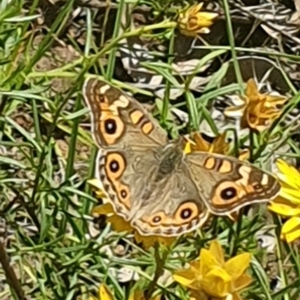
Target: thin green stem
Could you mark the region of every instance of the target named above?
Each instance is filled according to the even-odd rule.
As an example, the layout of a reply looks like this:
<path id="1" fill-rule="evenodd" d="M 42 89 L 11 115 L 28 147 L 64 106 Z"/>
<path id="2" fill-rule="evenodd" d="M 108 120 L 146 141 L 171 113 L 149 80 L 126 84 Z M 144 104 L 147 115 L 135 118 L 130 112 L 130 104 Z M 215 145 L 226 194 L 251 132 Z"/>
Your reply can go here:
<path id="1" fill-rule="evenodd" d="M 229 42 L 232 56 L 233 60 L 233 63 L 237 81 L 240 87 L 240 94 L 242 95 L 244 92 L 243 85 L 243 81 L 237 57 L 234 40 L 234 35 L 231 21 L 229 5 L 227 0 L 223 0 L 224 7 L 226 19 L 226 24 Z"/>
<path id="2" fill-rule="evenodd" d="M 25 300 L 25 297 L 24 292 L 15 272 L 10 263 L 10 259 L 6 251 L 4 243 L 1 240 L 2 238 L 0 237 L 0 264 L 1 264 L 5 274 L 6 279 L 13 293 L 17 298 L 19 300 Z"/>
<path id="3" fill-rule="evenodd" d="M 165 125 L 167 120 L 168 110 L 169 112 L 169 101 L 171 84 L 167 79 L 166 84 L 165 95 L 164 95 L 162 111 L 162 124 Z M 168 63 L 171 67 L 174 58 L 173 56 L 174 50 L 175 34 L 173 29 L 172 34 L 170 40 L 169 50 L 168 55 L 169 53 Z M 169 71 L 171 72 L 170 69 Z"/>
<path id="4" fill-rule="evenodd" d="M 153 279 L 150 284 L 146 292 L 145 293 L 145 300 L 150 300 L 155 290 L 158 280 L 162 275 L 164 271 L 164 267 L 166 259 L 167 259 L 168 253 L 165 249 L 164 252 L 163 250 L 162 257 L 160 257 L 160 247 L 158 242 L 157 242 L 154 247 L 154 254 L 156 265 L 155 271 Z"/>
<path id="5" fill-rule="evenodd" d="M 282 288 L 286 287 L 288 284 L 287 280 L 286 273 L 283 266 L 283 258 L 282 243 L 280 239 L 280 228 L 277 228 L 276 233 L 276 241 L 277 247 L 276 247 L 278 263 L 279 273 L 280 271 L 280 277 L 282 281 Z M 274 223 L 279 225 L 280 223 L 278 217 L 275 215 L 273 215 L 273 217 Z M 291 300 L 290 295 L 287 293 L 283 294 L 284 300 Z"/>
<path id="6" fill-rule="evenodd" d="M 122 26 L 121 22 L 122 14 L 127 13 L 123 11 L 125 10 L 124 9 L 125 3 L 124 5 L 124 0 L 120 0 L 122 1 L 119 1 L 116 19 L 115 22 L 114 30 L 113 35 L 113 39 L 116 39 L 119 35 L 120 26 Z M 106 75 L 107 80 L 110 81 L 112 78 L 113 73 L 115 65 L 115 62 L 117 47 L 113 47 L 115 48 L 112 48 L 109 55 L 107 68 Z"/>
<path id="7" fill-rule="evenodd" d="M 67 181 L 71 176 L 72 176 L 74 171 L 74 167 L 75 151 L 78 134 L 78 132 L 80 117 L 77 117 L 73 122 L 71 138 L 69 149 L 68 157 L 67 161 L 65 177 Z M 67 221 L 65 216 L 63 216 L 61 224 L 60 222 L 60 227 L 59 234 L 63 234 L 66 230 Z M 74 112 L 79 111 L 81 108 L 81 99 L 80 95 L 78 95 L 76 101 L 74 109 Z M 62 209 L 63 211 L 67 210 L 68 205 L 67 201 L 62 201 L 61 203 Z"/>
<path id="8" fill-rule="evenodd" d="M 254 161 L 254 151 L 255 147 L 254 138 L 254 134 L 255 134 L 253 130 L 250 127 L 249 134 L 249 143 L 250 141 L 249 150 L 250 154 L 249 161 L 253 163 Z"/>

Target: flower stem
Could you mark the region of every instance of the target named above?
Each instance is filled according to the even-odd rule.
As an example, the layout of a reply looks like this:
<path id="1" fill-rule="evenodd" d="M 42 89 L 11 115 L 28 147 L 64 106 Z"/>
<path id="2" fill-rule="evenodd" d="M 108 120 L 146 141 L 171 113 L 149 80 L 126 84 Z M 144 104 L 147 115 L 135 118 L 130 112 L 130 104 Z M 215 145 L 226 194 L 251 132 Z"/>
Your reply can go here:
<path id="1" fill-rule="evenodd" d="M 0 240 L 0 263 L 5 273 L 6 279 L 10 287 L 13 294 L 15 294 L 16 298 L 20 300 L 26 299 L 25 298 L 24 293 L 22 289 L 22 287 L 17 277 L 15 272 L 10 263 L 10 259 L 5 249 L 5 244 Z"/>
<path id="2" fill-rule="evenodd" d="M 165 126 L 167 122 L 167 118 L 169 110 L 169 103 L 170 91 L 171 85 L 169 81 L 169 80 L 164 79 L 166 80 L 166 86 L 165 93 L 163 101 L 162 114 L 162 122 L 163 126 Z M 169 51 L 168 56 L 169 54 L 168 63 L 171 66 L 173 62 L 174 58 L 174 51 L 175 33 L 173 28 L 171 38 L 170 37 Z M 168 72 L 172 73 L 171 71 Z"/>
<path id="3" fill-rule="evenodd" d="M 252 164 L 254 161 L 254 147 L 255 149 L 254 144 L 254 133 L 252 129 L 250 128 L 249 134 L 249 138 L 250 142 L 249 148 L 250 152 L 249 150 L 250 155 L 249 160 Z"/>
<path id="4" fill-rule="evenodd" d="M 282 279 L 283 289 L 288 286 L 288 284 L 285 269 L 284 271 L 283 260 L 283 255 L 282 244 L 280 240 L 280 233 L 279 226 L 277 226 L 276 235 L 276 241 L 277 245 L 276 250 L 277 254 L 278 264 L 280 275 L 281 281 Z M 274 224 L 280 224 L 278 216 L 274 215 L 273 214 L 273 218 Z M 290 300 L 290 297 L 288 293 L 284 293 L 283 298 L 285 300 Z"/>
<path id="5" fill-rule="evenodd" d="M 153 293 L 154 293 L 156 285 L 158 281 L 158 280 L 162 275 L 164 271 L 164 267 L 165 261 L 168 255 L 168 253 L 167 251 L 163 251 L 162 256 L 161 258 L 160 255 L 159 250 L 160 248 L 158 243 L 155 243 L 154 248 L 154 255 L 156 263 L 156 267 L 153 279 L 149 285 L 149 286 L 146 292 L 145 293 L 145 300 L 150 300 Z"/>

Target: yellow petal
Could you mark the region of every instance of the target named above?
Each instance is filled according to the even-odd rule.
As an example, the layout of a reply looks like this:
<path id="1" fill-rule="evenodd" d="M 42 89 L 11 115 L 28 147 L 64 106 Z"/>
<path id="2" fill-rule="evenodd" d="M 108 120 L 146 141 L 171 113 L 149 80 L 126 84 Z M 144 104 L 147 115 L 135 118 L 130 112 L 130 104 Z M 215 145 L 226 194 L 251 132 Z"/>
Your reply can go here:
<path id="1" fill-rule="evenodd" d="M 197 17 L 197 23 L 198 27 L 209 27 L 214 23 L 211 21 L 219 15 L 215 13 L 204 12 L 200 12 L 202 13 L 198 13 L 196 17 Z"/>
<path id="2" fill-rule="evenodd" d="M 232 298 L 230 299 L 235 300 L 243 300 L 237 292 L 236 292 L 232 294 Z"/>
<path id="3" fill-rule="evenodd" d="M 251 254 L 249 253 L 243 253 L 241 254 L 236 256 L 227 261 L 224 266 L 224 269 L 232 276 L 233 280 L 235 280 L 239 278 L 245 271 L 249 266 L 251 259 Z"/>
<path id="4" fill-rule="evenodd" d="M 211 152 L 216 153 L 223 154 L 227 154 L 229 150 L 229 145 L 226 141 L 226 132 L 224 132 L 216 137 L 212 144 L 213 151 Z"/>
<path id="5" fill-rule="evenodd" d="M 228 117 L 239 118 L 243 116 L 245 108 L 246 108 L 246 106 L 245 104 L 243 105 L 231 107 L 226 108 L 224 111 L 224 115 Z"/>
<path id="6" fill-rule="evenodd" d="M 192 151 L 192 147 L 191 142 L 187 142 L 185 145 L 184 152 L 186 154 L 190 153 Z"/>
<path id="7" fill-rule="evenodd" d="M 87 181 L 88 183 L 89 184 L 95 188 L 97 190 L 96 193 L 97 198 L 106 198 L 106 194 L 105 193 L 102 189 L 103 189 L 103 186 L 99 180 L 95 178 L 96 179 L 91 179 Z"/>
<path id="8" fill-rule="evenodd" d="M 112 294 L 108 288 L 105 284 L 101 284 L 99 288 L 99 300 L 113 300 L 115 299 Z"/>
<path id="9" fill-rule="evenodd" d="M 94 193 L 96 193 L 96 198 L 98 199 L 102 199 L 107 198 L 107 195 L 103 192 L 105 191 L 99 190 L 98 190 Z"/>
<path id="10" fill-rule="evenodd" d="M 300 229 L 300 217 L 292 217 L 292 218 L 286 221 L 282 227 L 282 233 L 285 234 L 295 230 Z"/>
<path id="11" fill-rule="evenodd" d="M 190 7 L 187 11 L 189 14 L 193 15 L 199 12 L 203 6 L 204 2 L 202 2 L 197 4 L 196 4 Z"/>
<path id="12" fill-rule="evenodd" d="M 276 162 L 276 164 L 281 174 L 278 174 L 278 176 L 282 181 L 295 188 L 296 189 L 300 189 L 300 173 L 292 166 L 288 164 L 284 161 L 280 159 L 279 158 Z"/>
<path id="13" fill-rule="evenodd" d="M 249 275 L 245 274 L 243 274 L 243 275 L 239 277 L 239 278 L 234 281 L 234 286 L 236 291 L 239 291 L 243 289 L 249 285 L 250 285 L 253 280 L 252 279 Z"/>
<path id="14" fill-rule="evenodd" d="M 182 270 L 176 271 L 173 275 L 173 279 L 179 283 L 183 286 L 190 287 L 192 287 L 193 284 L 196 279 L 195 276 L 197 275 L 189 269 L 186 270 Z"/>
<path id="15" fill-rule="evenodd" d="M 250 157 L 250 153 L 248 149 L 244 149 L 246 150 L 240 150 L 239 153 L 239 160 L 246 160 Z"/>
<path id="16" fill-rule="evenodd" d="M 294 241 L 299 238 L 300 238 L 300 229 L 298 229 L 296 230 L 286 234 L 282 234 L 281 238 L 285 240 L 289 243 L 293 242 Z"/>
<path id="17" fill-rule="evenodd" d="M 263 123 L 267 121 L 269 120 L 267 119 L 275 119 L 280 115 L 280 111 L 277 111 L 269 110 L 263 113 L 260 111 L 259 111 L 257 116 L 261 119 L 265 119 L 266 120 L 262 120 L 262 124 Z"/>
<path id="18" fill-rule="evenodd" d="M 224 256 L 222 248 L 218 240 L 213 240 L 210 245 L 209 251 L 215 258 L 218 262 L 220 266 L 223 266 L 224 262 Z"/>
<path id="19" fill-rule="evenodd" d="M 216 297 L 224 297 L 228 294 L 230 293 L 232 284 L 232 278 L 224 269 L 216 267 L 207 274 L 201 281 L 201 286 L 204 291 L 209 295 Z"/>
<path id="20" fill-rule="evenodd" d="M 280 195 L 279 195 L 273 200 L 271 201 L 277 204 L 282 204 L 287 205 L 293 208 L 298 208 L 298 205 L 293 203 L 289 200 L 285 198 L 284 198 Z"/>
<path id="21" fill-rule="evenodd" d="M 290 206 L 292 205 L 287 204 L 272 202 L 271 202 L 268 207 L 268 209 L 274 212 L 279 215 L 283 216 L 287 216 L 287 217 L 300 215 L 300 208 L 294 208 Z"/>
<path id="22" fill-rule="evenodd" d="M 193 151 L 201 151 L 208 152 L 210 147 L 210 143 L 209 143 L 204 139 L 200 133 L 194 133 L 192 136 L 193 139 L 195 143 L 195 145 L 192 144 L 191 147 Z"/>
<path id="23" fill-rule="evenodd" d="M 193 274 L 198 274 L 198 275 L 202 276 L 200 272 L 200 261 L 198 260 L 194 260 L 196 261 L 192 261 L 189 263 L 191 271 L 195 273 Z"/>
<path id="24" fill-rule="evenodd" d="M 257 86 L 255 81 L 252 78 L 248 80 L 246 88 L 246 92 L 245 93 L 248 98 L 252 101 L 257 98 L 259 93 L 258 92 Z"/>
<path id="25" fill-rule="evenodd" d="M 282 187 L 280 191 L 280 196 L 296 204 L 300 204 L 300 189 L 294 189 L 286 188 Z"/>
<path id="26" fill-rule="evenodd" d="M 91 179 L 87 181 L 87 183 L 98 189 L 102 189 L 102 185 L 101 183 L 98 179 L 94 178 L 95 179 Z"/>
<path id="27" fill-rule="evenodd" d="M 111 213 L 115 213 L 114 212 L 113 206 L 109 203 L 105 203 L 105 204 L 100 205 L 93 208 L 92 213 L 94 213 L 100 215 L 107 215 Z"/>
<path id="28" fill-rule="evenodd" d="M 130 233 L 134 231 L 134 229 L 131 225 L 130 222 L 126 221 L 125 219 L 118 215 L 114 214 L 113 215 L 108 217 L 107 220 L 107 222 L 110 222 L 114 231 L 119 232 L 126 232 Z"/>
<path id="29" fill-rule="evenodd" d="M 283 105 L 288 99 L 286 97 L 282 96 L 276 96 L 270 95 L 266 95 L 266 101 L 268 105 L 272 106 Z"/>
<path id="30" fill-rule="evenodd" d="M 220 267 L 220 265 L 218 261 L 209 251 L 205 249 L 201 249 L 200 256 L 200 265 L 199 267 L 201 275 L 204 276 L 211 270 L 216 267 Z"/>

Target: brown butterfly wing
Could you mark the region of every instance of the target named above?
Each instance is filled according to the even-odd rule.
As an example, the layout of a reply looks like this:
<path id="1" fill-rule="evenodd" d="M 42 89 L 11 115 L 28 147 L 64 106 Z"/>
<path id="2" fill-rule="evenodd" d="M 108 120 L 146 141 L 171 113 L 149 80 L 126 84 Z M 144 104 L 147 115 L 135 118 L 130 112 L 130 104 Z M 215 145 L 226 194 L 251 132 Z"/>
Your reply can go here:
<path id="1" fill-rule="evenodd" d="M 186 161 L 190 174 L 198 189 L 200 195 L 207 206 L 211 213 L 218 215 L 228 215 L 233 212 L 238 210 L 243 207 L 251 204 L 269 202 L 279 194 L 280 186 L 275 177 L 265 172 L 254 166 L 235 158 L 216 154 L 212 154 L 201 152 L 192 152 L 186 156 Z"/>

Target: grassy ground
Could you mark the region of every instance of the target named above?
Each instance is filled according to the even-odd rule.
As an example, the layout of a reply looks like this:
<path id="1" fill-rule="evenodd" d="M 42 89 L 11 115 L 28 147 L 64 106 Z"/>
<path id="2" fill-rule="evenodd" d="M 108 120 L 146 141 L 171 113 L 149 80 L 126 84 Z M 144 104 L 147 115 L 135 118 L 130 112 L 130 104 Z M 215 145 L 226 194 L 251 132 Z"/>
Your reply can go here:
<path id="1" fill-rule="evenodd" d="M 280 218 L 270 215 L 264 207 L 255 208 L 253 214 L 241 215 L 235 224 L 226 218 L 216 218 L 194 235 L 178 239 L 169 247 L 145 247 L 125 233 L 115 232 L 103 218 L 93 219 L 91 212 L 98 202 L 91 186 L 86 181 L 94 177 L 96 148 L 90 136 L 88 110 L 83 104 L 81 90 L 85 78 L 92 74 L 98 74 L 123 88 L 136 92 L 153 107 L 155 97 L 149 91 L 130 86 L 117 71 L 116 53 L 120 40 L 134 36 L 154 37 L 159 41 L 170 40 L 168 55 L 164 63 L 149 64 L 153 71 L 168 78 L 167 89 L 178 83 L 170 73 L 167 66 L 172 63 L 176 21 L 176 9 L 172 7 L 173 2 L 169 0 L 157 2 L 148 1 L 154 21 L 144 26 L 121 32 L 121 13 L 127 6 L 126 1 L 120 1 L 119 5 L 106 3 L 98 4 L 98 9 L 103 11 L 101 19 L 96 19 L 95 14 L 89 7 L 83 7 L 84 15 L 78 23 L 74 0 L 52 4 L 45 1 L 2 0 L 0 4 L 0 165 L 0 205 L 2 237 L 0 245 L 0 258 L 3 268 L 0 272 L 0 299 L 88 299 L 91 295 L 97 296 L 99 283 L 106 283 L 117 299 L 128 299 L 131 290 L 138 288 L 147 291 L 146 298 L 150 299 L 150 292 L 162 293 L 166 299 L 190 299 L 184 287 L 174 281 L 171 274 L 198 257 L 200 249 L 207 248 L 211 239 L 218 238 L 228 259 L 242 252 L 252 253 L 249 269 L 253 282 L 242 293 L 242 299 L 299 299 L 300 274 L 298 246 L 280 240 Z M 166 101 L 156 101 L 158 109 L 154 109 L 154 114 L 172 137 L 198 129 L 201 121 L 206 120 L 214 132 L 219 130 L 207 108 L 210 100 L 227 93 L 244 91 L 243 80 L 236 56 L 239 51 L 268 54 L 268 51 L 236 47 L 228 8 L 225 4 L 227 45 L 202 46 L 209 53 L 202 58 L 199 69 L 211 59 L 227 53 L 233 58 L 233 66 L 237 76 L 236 82 L 219 88 L 219 84 L 226 72 L 224 65 L 206 87 L 207 94 L 199 96 L 187 91 L 182 101 L 172 103 L 176 107 L 184 107 L 189 116 L 189 123 L 179 126 L 170 113 L 171 105 Z M 275 122 L 271 130 L 261 135 L 254 135 L 250 150 L 250 160 L 267 169 L 268 159 L 276 150 L 280 157 L 280 146 L 288 144 L 291 150 L 284 156 L 294 159 L 299 157 L 299 148 L 288 127 L 280 127 L 280 122 Z M 290 80 L 285 70 L 280 71 L 290 91 L 290 100 L 279 120 L 298 104 L 300 97 L 294 82 Z M 284 59 L 288 64 L 299 60 L 295 54 L 279 52 L 272 56 L 276 60 Z M 263 229 L 271 235 L 263 235 L 263 248 L 257 241 Z M 280 137 L 273 144 L 268 141 L 272 131 Z M 102 33 L 108 31 L 109 39 Z M 194 73 L 186 81 L 193 80 Z M 243 139 L 238 144 L 242 147 Z"/>

